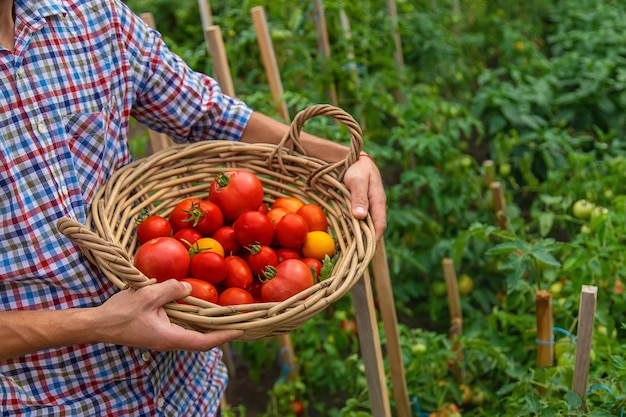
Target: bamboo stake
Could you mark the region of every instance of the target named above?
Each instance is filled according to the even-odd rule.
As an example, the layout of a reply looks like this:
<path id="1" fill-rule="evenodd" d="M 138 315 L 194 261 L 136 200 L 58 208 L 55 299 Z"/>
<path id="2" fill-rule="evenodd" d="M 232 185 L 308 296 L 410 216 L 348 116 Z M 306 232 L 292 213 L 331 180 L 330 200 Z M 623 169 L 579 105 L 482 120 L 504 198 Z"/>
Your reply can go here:
<path id="1" fill-rule="evenodd" d="M 349 63 L 349 69 L 355 84 L 355 90 L 358 90 L 360 86 L 358 70 L 355 60 L 355 56 L 354 47 L 352 43 L 352 34 L 349 19 L 343 7 L 340 11 L 340 22 L 344 36 L 348 44 L 347 58 Z M 360 123 L 363 130 L 366 130 L 366 124 L 363 116 L 362 107 L 359 100 L 356 104 L 356 116 Z"/>
<path id="2" fill-rule="evenodd" d="M 412 413 L 407 386 L 402 354 L 397 323 L 397 318 L 386 253 L 384 239 L 380 240 L 371 263 L 380 314 L 383 322 L 384 330 L 387 342 L 386 350 L 389 362 L 393 395 L 396 401 L 396 415 L 399 417 L 410 417 Z"/>
<path id="3" fill-rule="evenodd" d="M 198 5 L 199 7 L 203 31 L 213 25 L 213 20 L 210 3 L 210 0 L 198 0 Z"/>
<path id="4" fill-rule="evenodd" d="M 456 381 L 459 383 L 463 382 L 464 375 L 463 370 L 463 356 L 462 345 L 459 338 L 462 336 L 463 325 L 462 312 L 457 282 L 457 278 L 453 260 L 450 258 L 444 258 L 442 262 L 443 272 L 447 287 L 447 292 L 449 309 L 451 322 L 451 326 L 449 332 L 449 338 L 453 345 L 453 349 L 456 353 L 453 373 Z"/>
<path id="5" fill-rule="evenodd" d="M 324 9 L 323 0 L 313 0 L 315 21 L 317 30 L 317 39 L 318 49 L 322 58 L 323 56 L 326 60 L 330 59 L 331 55 L 328 34 Z M 338 107 L 338 100 L 335 86 L 332 80 L 327 90 L 327 95 L 329 96 L 331 104 Z"/>
<path id="6" fill-rule="evenodd" d="M 354 306 L 362 358 L 364 362 L 372 413 L 372 416 L 391 417 L 391 410 L 386 387 L 386 380 L 380 340 L 374 306 L 374 300 L 372 292 L 370 276 L 367 270 L 361 279 L 359 279 L 351 291 Z"/>
<path id="7" fill-rule="evenodd" d="M 158 132 L 148 128 L 150 152 L 155 152 L 159 151 L 167 147 L 172 144 L 171 139 L 164 133 Z M 140 14 L 140 18 L 150 27 L 156 30 L 156 26 L 153 14 L 149 12 L 144 13 Z"/>
<path id="8" fill-rule="evenodd" d="M 397 10 L 395 0 L 387 0 L 387 8 L 391 19 L 392 27 L 392 36 L 394 43 L 395 47 L 394 52 L 394 60 L 398 69 L 402 72 L 404 72 L 404 59 L 402 49 L 402 44 L 398 29 L 398 21 Z M 395 92 L 396 100 L 401 103 L 406 103 L 406 99 L 399 89 Z"/>
<path id="9" fill-rule="evenodd" d="M 553 365 L 554 351 L 553 315 L 552 302 L 552 296 L 550 292 L 543 290 L 537 290 L 535 299 L 536 307 L 537 344 L 537 363 L 538 367 L 550 367 Z"/>
<path id="10" fill-rule="evenodd" d="M 283 88 L 269 31 L 267 24 L 265 12 L 263 6 L 256 6 L 251 9 L 251 13 L 257 36 L 262 59 L 268 79 L 269 86 L 275 103 L 276 110 L 280 117 L 287 121 L 289 120 L 289 114 L 287 106 L 283 96 L 284 94 Z"/>
<path id="11" fill-rule="evenodd" d="M 597 293 L 598 288 L 594 286 L 583 285 L 582 287 L 579 311 L 577 334 L 576 352 L 573 381 L 572 391 L 582 398 L 586 395 L 587 389 L 592 338 L 595 316 Z"/>
<path id="12" fill-rule="evenodd" d="M 258 41 L 265 69 L 272 94 L 279 116 L 287 122 L 290 118 L 286 103 L 283 98 L 283 87 L 268 28 L 263 6 L 258 6 L 251 9 L 251 13 L 258 38 Z M 288 367 L 289 371 L 288 377 L 291 381 L 297 379 L 297 372 L 296 359 L 291 339 L 289 335 L 278 335 L 281 352 L 284 352 L 283 363 Z"/>
<path id="13" fill-rule="evenodd" d="M 495 181 L 490 183 L 490 188 L 492 192 L 493 196 L 493 204 L 497 222 L 501 230 L 507 230 L 506 217 L 506 205 L 504 197 L 503 188 L 501 182 Z"/>
<path id="14" fill-rule="evenodd" d="M 485 160 L 482 165 L 483 165 L 486 183 L 487 185 L 491 184 L 494 180 L 495 170 L 495 166 L 493 160 Z"/>

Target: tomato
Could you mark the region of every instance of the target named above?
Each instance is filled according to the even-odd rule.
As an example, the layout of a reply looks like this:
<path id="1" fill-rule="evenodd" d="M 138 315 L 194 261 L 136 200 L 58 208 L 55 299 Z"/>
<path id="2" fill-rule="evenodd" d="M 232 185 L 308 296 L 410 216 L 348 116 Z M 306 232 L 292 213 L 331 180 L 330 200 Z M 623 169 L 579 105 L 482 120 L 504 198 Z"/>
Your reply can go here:
<path id="1" fill-rule="evenodd" d="M 579 219 L 585 219 L 590 217 L 595 207 L 594 204 L 584 199 L 582 199 L 575 202 L 572 208 L 573 216 Z"/>
<path id="2" fill-rule="evenodd" d="M 289 411 L 293 414 L 297 416 L 299 416 L 303 415 L 304 411 L 304 406 L 302 402 L 298 400 L 294 400 L 290 402 L 289 407 Z"/>
<path id="3" fill-rule="evenodd" d="M 177 204 L 170 214 L 169 219 L 175 232 L 183 228 L 191 227 L 199 232 L 204 236 L 208 236 L 224 224 L 224 217 L 218 206 L 212 202 L 196 198 L 186 198 Z"/>
<path id="4" fill-rule="evenodd" d="M 274 226 L 287 214 L 289 213 L 285 208 L 279 207 L 278 208 L 274 208 L 269 210 L 267 214 Z"/>
<path id="5" fill-rule="evenodd" d="M 279 264 L 288 259 L 300 259 L 301 255 L 297 250 L 289 248 L 277 248 L 276 252 L 278 259 Z"/>
<path id="6" fill-rule="evenodd" d="M 201 233 L 194 229 L 189 227 L 178 230 L 173 236 L 174 238 L 180 241 L 188 248 L 189 248 L 198 240 L 203 237 Z"/>
<path id="7" fill-rule="evenodd" d="M 327 231 L 328 227 L 328 220 L 326 215 L 323 209 L 319 205 L 310 203 L 302 206 L 297 212 L 297 214 L 301 215 L 305 220 L 308 226 L 309 231 Z"/>
<path id="8" fill-rule="evenodd" d="M 247 211 L 257 211 L 263 202 L 264 191 L 261 181 L 254 173 L 243 170 L 235 170 L 220 173 L 209 186 L 209 200 L 216 204 L 221 210 L 225 219 L 231 222 L 236 220 L 241 214 Z"/>
<path id="9" fill-rule="evenodd" d="M 248 290 L 247 289 L 252 285 L 253 279 L 253 274 L 251 269 L 247 262 L 242 258 L 238 256 L 229 256 L 225 258 L 227 265 L 226 275 L 222 283 L 223 286 L 227 288 L 236 287 Z"/>
<path id="10" fill-rule="evenodd" d="M 148 278 L 155 278 L 159 283 L 171 278 L 180 279 L 187 277 L 190 264 L 190 257 L 187 248 L 180 242 L 172 237 L 160 237 L 151 240 L 141 245 L 135 254 L 134 262 L 134 266 Z"/>
<path id="11" fill-rule="evenodd" d="M 276 267 L 278 264 L 278 257 L 274 249 L 268 246 L 254 244 L 247 247 L 249 254 L 247 258 L 247 261 L 253 273 L 262 276 L 268 266 Z"/>
<path id="12" fill-rule="evenodd" d="M 315 282 L 317 282 L 319 277 L 320 277 L 323 264 L 320 260 L 313 258 L 308 257 L 310 258 L 303 258 L 302 261 L 309 266 L 310 269 L 314 277 Z"/>
<path id="13" fill-rule="evenodd" d="M 312 231 L 307 234 L 307 237 L 301 248 L 302 255 L 305 257 L 311 257 L 323 261 L 327 254 L 330 258 L 335 254 L 336 246 L 334 239 L 327 232 L 321 231 Z"/>
<path id="14" fill-rule="evenodd" d="M 267 214 L 269 211 L 269 209 L 267 205 L 263 202 L 264 203 L 261 203 L 257 210 L 258 211 L 262 213 Z"/>
<path id="15" fill-rule="evenodd" d="M 270 219 L 267 215 L 257 211 L 248 211 L 241 214 L 233 224 L 233 228 L 235 232 L 235 236 L 238 243 L 243 247 L 256 243 L 262 245 L 270 246 L 274 236 L 274 227 Z"/>
<path id="16" fill-rule="evenodd" d="M 253 281 L 251 285 L 248 290 L 248 291 L 253 297 L 256 303 L 257 302 L 262 302 L 261 297 L 261 291 L 263 283 L 259 277 L 258 276 L 253 278 Z"/>
<path id="17" fill-rule="evenodd" d="M 228 265 L 225 258 L 221 255 L 217 253 L 209 251 L 196 253 L 191 259 L 190 270 L 192 277 L 206 281 L 213 284 L 217 284 L 223 281 L 226 277 Z"/>
<path id="18" fill-rule="evenodd" d="M 308 231 L 308 226 L 304 218 L 296 213 L 288 213 L 276 224 L 275 231 L 275 235 L 276 239 L 281 246 L 289 248 L 299 248 L 307 238 Z"/>
<path id="19" fill-rule="evenodd" d="M 250 304 L 254 303 L 254 299 L 250 293 L 244 289 L 237 287 L 230 287 L 232 288 L 227 288 L 220 293 L 217 304 L 224 306 L 231 305 L 235 305 Z"/>
<path id="20" fill-rule="evenodd" d="M 283 301 L 309 288 L 314 285 L 313 277 L 307 264 L 298 259 L 288 259 L 281 263 L 275 268 L 270 268 L 265 274 L 266 281 L 263 285 L 261 291 L 261 297 L 264 302 L 278 302 Z"/>
<path id="21" fill-rule="evenodd" d="M 218 300 L 218 293 L 216 287 L 212 284 L 206 281 L 200 279 L 188 277 L 188 278 L 179 279 L 180 281 L 189 283 L 192 289 L 190 295 L 190 296 L 206 301 L 217 304 Z M 178 303 L 185 304 L 190 304 L 180 300 L 177 300 Z"/>
<path id="22" fill-rule="evenodd" d="M 204 237 L 199 239 L 189 248 L 189 252 L 191 256 L 195 255 L 202 252 L 214 252 L 224 257 L 225 253 L 223 248 L 219 242 L 216 239 L 208 237 Z"/>
<path id="23" fill-rule="evenodd" d="M 304 205 L 303 201 L 295 197 L 290 196 L 278 197 L 272 204 L 270 208 L 282 208 L 286 209 L 289 213 L 295 213 Z"/>
<path id="24" fill-rule="evenodd" d="M 158 215 L 149 215 L 146 217 L 140 217 L 138 220 L 138 225 L 136 230 L 137 238 L 140 243 L 144 243 L 154 238 L 161 237 L 171 237 L 173 230 L 171 225 L 167 219 Z"/>
<path id="25" fill-rule="evenodd" d="M 240 251 L 241 247 L 237 241 L 235 235 L 234 230 L 232 226 L 223 226 L 214 232 L 211 237 L 219 242 L 223 247 L 225 256 L 233 255 L 237 255 Z"/>
<path id="26" fill-rule="evenodd" d="M 340 321 L 340 328 L 346 335 L 350 337 L 354 337 L 358 335 L 358 330 L 356 322 L 353 320 L 349 320 L 345 319 Z"/>
<path id="27" fill-rule="evenodd" d="M 474 288 L 474 284 L 473 280 L 469 275 L 465 274 L 461 274 L 458 279 L 458 283 L 457 284 L 460 297 L 461 296 L 466 296 L 470 294 L 473 290 Z"/>

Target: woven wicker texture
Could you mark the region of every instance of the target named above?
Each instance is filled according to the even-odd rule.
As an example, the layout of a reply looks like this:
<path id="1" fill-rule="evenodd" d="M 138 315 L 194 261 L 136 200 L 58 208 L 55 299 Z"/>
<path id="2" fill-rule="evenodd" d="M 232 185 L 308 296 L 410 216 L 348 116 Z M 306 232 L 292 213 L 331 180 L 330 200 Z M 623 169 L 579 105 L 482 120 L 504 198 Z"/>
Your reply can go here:
<path id="1" fill-rule="evenodd" d="M 95 195 L 87 227 L 69 218 L 61 218 L 57 224 L 59 231 L 74 242 L 98 269 L 120 289 L 155 284 L 155 279 L 149 279 L 133 266 L 133 256 L 139 244 L 135 232 L 135 220 L 143 209 L 166 216 L 185 197 L 207 198 L 209 185 L 216 175 L 228 169 L 244 169 L 256 173 L 263 183 L 266 203 L 270 204 L 278 197 L 288 195 L 319 204 L 326 211 L 329 222 L 329 231 L 335 239 L 339 255 L 331 277 L 281 303 L 260 303 L 236 306 L 221 306 L 191 297 L 184 299 L 190 304 L 168 303 L 165 308 L 170 320 L 184 327 L 204 332 L 219 329 L 242 329 L 245 334 L 237 340 L 252 341 L 290 332 L 346 294 L 362 276 L 373 256 L 376 243 L 371 217 L 361 221 L 353 218 L 350 211 L 350 193 L 342 182 L 346 170 L 358 159 L 362 146 L 361 130 L 357 122 L 342 109 L 328 105 L 314 105 L 298 113 L 291 124 L 289 132 L 278 145 L 256 144 L 222 141 L 210 141 L 191 144 L 174 145 L 119 169 Z M 330 164 L 307 156 L 298 141 L 304 122 L 315 116 L 333 117 L 347 128 L 351 141 L 350 150 L 345 160 Z"/>

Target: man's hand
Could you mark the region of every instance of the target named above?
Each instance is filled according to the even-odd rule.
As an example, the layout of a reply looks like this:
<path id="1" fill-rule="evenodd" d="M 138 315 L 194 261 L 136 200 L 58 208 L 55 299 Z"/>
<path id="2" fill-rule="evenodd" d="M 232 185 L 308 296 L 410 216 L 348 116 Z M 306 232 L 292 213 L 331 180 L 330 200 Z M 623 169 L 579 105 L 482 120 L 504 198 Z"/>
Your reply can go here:
<path id="1" fill-rule="evenodd" d="M 191 287 L 174 279 L 137 289 L 127 289 L 116 294 L 91 313 L 102 317 L 101 324 L 94 329 L 98 336 L 98 341 L 162 351 L 175 350 L 206 351 L 242 335 L 244 331 L 234 330 L 215 331 L 206 333 L 185 329 L 170 322 L 162 306 L 170 301 L 183 298 L 191 293 Z"/>

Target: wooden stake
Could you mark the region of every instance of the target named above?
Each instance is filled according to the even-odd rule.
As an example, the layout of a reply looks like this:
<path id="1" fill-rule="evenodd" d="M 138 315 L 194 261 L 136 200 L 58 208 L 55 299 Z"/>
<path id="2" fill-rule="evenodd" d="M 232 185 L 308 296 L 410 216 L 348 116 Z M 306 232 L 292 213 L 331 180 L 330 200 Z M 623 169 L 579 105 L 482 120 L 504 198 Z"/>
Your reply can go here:
<path id="1" fill-rule="evenodd" d="M 490 183 L 490 188 L 492 192 L 493 198 L 493 205 L 496 216 L 497 223 L 501 230 L 507 230 L 506 217 L 506 206 L 502 184 L 497 181 Z"/>
<path id="2" fill-rule="evenodd" d="M 198 0 L 198 5 L 199 7 L 203 31 L 213 25 L 213 19 L 210 4 L 210 0 Z"/>
<path id="3" fill-rule="evenodd" d="M 537 364 L 539 368 L 553 366 L 554 350 L 554 345 L 552 297 L 550 292 L 543 290 L 536 290 L 536 315 L 537 337 Z"/>
<path id="4" fill-rule="evenodd" d="M 225 94 L 235 98 L 235 91 L 222 35 L 220 27 L 216 25 L 212 25 L 205 28 L 204 32 L 209 54 L 212 56 L 214 72 L 214 76 L 224 93 Z"/>
<path id="5" fill-rule="evenodd" d="M 448 302 L 451 321 L 451 326 L 449 332 L 449 338 L 453 345 L 453 349 L 456 353 L 453 373 L 456 381 L 459 383 L 463 382 L 464 375 L 463 372 L 463 358 L 462 345 L 459 338 L 462 336 L 463 325 L 462 312 L 457 282 L 457 278 L 453 260 L 450 258 L 444 258 L 442 262 L 443 272 L 447 287 Z"/>
<path id="6" fill-rule="evenodd" d="M 349 18 L 348 17 L 343 7 L 340 11 L 340 22 L 344 36 L 348 44 L 348 48 L 347 57 L 351 74 L 354 81 L 356 90 L 360 89 L 360 82 L 357 65 L 355 59 L 354 47 L 352 43 L 352 36 Z M 366 123 L 363 117 L 363 112 L 360 100 L 357 100 L 355 114 L 356 112 L 356 119 L 360 121 L 361 127 L 365 131 L 366 127 Z"/>
<path id="7" fill-rule="evenodd" d="M 391 410 L 387 390 L 384 364 L 376 316 L 369 272 L 367 270 L 362 278 L 358 280 L 351 291 L 352 295 L 362 356 L 364 363 L 372 414 L 374 416 L 391 417 Z"/>
<path id="8" fill-rule="evenodd" d="M 401 38 L 398 29 L 398 21 L 397 10 L 395 0 L 387 0 L 387 8 L 391 19 L 392 25 L 392 36 L 394 43 L 395 47 L 394 54 L 394 59 L 397 69 L 404 73 L 404 59 L 403 55 Z M 406 103 L 406 99 L 400 90 L 396 90 L 395 95 L 399 103 Z"/>
<path id="9" fill-rule="evenodd" d="M 331 54 L 324 9 L 322 0 L 313 0 L 315 21 L 317 32 L 317 38 L 318 48 L 321 57 L 325 58 L 327 60 L 331 58 Z M 335 106 L 338 106 L 338 102 L 336 90 L 332 79 L 327 89 L 327 94 L 330 99 L 330 103 Z"/>
<path id="10" fill-rule="evenodd" d="M 482 166 L 483 164 L 484 173 L 487 186 L 488 185 L 489 185 L 494 181 L 495 169 L 495 165 L 493 160 L 484 160 Z"/>
<path id="11" fill-rule="evenodd" d="M 251 13 L 258 40 L 261 56 L 268 79 L 268 81 L 278 115 L 286 121 L 290 120 L 287 105 L 283 97 L 284 93 L 283 88 L 269 31 L 267 24 L 265 12 L 263 6 L 256 6 L 251 9 Z"/>
<path id="12" fill-rule="evenodd" d="M 598 288 L 594 286 L 583 285 L 582 288 L 579 309 L 575 363 L 573 381 L 572 391 L 581 397 L 586 396 L 588 380 L 593 329 L 595 320 L 595 314 Z"/>
<path id="13" fill-rule="evenodd" d="M 387 342 L 386 351 L 390 368 L 392 388 L 393 394 L 396 401 L 396 413 L 397 417 L 411 417 L 412 413 L 406 381 L 403 359 L 399 336 L 396 311 L 386 253 L 384 239 L 380 240 L 371 263 L 374 279 L 376 291 L 376 296 Z"/>

